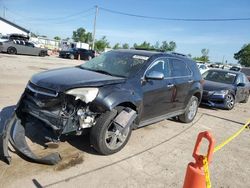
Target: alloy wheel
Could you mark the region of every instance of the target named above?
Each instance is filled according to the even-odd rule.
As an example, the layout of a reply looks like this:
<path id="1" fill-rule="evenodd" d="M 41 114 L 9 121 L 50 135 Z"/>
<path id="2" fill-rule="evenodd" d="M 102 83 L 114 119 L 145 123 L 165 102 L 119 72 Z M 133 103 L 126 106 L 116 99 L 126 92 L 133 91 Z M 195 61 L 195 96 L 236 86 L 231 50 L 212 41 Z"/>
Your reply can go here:
<path id="1" fill-rule="evenodd" d="M 128 127 L 123 131 L 121 132 L 118 126 L 120 126 L 114 123 L 112 121 L 109 126 L 107 128 L 105 135 L 105 143 L 108 148 L 112 150 L 114 150 L 118 148 L 125 142 L 127 137 L 128 137 L 129 133 L 129 131 L 130 127 Z"/>
<path id="2" fill-rule="evenodd" d="M 189 120 L 193 119 L 196 114 L 198 105 L 196 100 L 193 100 L 190 106 L 189 107 L 188 115 L 188 119 L 191 119 Z"/>
<path id="3" fill-rule="evenodd" d="M 227 95 L 226 98 L 226 106 L 230 109 L 232 109 L 234 105 L 234 99 L 232 95 Z"/>

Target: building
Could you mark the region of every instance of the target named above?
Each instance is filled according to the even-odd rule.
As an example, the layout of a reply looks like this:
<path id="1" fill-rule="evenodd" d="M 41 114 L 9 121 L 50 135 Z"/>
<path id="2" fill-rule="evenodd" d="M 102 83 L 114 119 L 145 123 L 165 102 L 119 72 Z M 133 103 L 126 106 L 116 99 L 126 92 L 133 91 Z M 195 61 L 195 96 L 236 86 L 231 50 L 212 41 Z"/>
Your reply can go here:
<path id="1" fill-rule="evenodd" d="M 28 36 L 30 33 L 30 31 L 12 22 L 7 20 L 4 18 L 0 16 L 0 35 L 5 35 L 12 34 L 12 33 L 24 35 Z"/>

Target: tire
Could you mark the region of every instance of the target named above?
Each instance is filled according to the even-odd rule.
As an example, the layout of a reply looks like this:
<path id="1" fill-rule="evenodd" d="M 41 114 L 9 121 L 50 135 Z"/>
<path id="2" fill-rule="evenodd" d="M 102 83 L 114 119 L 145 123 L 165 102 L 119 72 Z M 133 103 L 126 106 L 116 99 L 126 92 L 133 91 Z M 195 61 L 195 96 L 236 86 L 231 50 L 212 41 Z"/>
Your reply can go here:
<path id="1" fill-rule="evenodd" d="M 73 60 L 74 59 L 75 59 L 74 55 L 72 53 L 71 55 L 70 53 L 69 58 Z"/>
<path id="2" fill-rule="evenodd" d="M 41 51 L 39 54 L 39 56 L 44 57 L 46 56 L 46 52 L 45 51 Z"/>
<path id="3" fill-rule="evenodd" d="M 103 155 L 109 155 L 117 152 L 121 150 L 127 143 L 131 135 L 132 129 L 131 127 L 127 127 L 126 131 L 125 129 L 123 136 L 116 127 L 120 125 L 115 125 L 112 121 L 118 114 L 118 112 L 111 111 L 107 111 L 107 112 L 101 115 L 97 120 L 96 124 L 91 128 L 90 135 L 90 142 L 92 147 L 99 153 Z M 122 135 L 117 135 L 120 134 Z"/>
<path id="4" fill-rule="evenodd" d="M 245 98 L 242 102 L 243 103 L 247 103 L 249 98 L 250 93 L 248 91 L 248 93 Z"/>
<path id="5" fill-rule="evenodd" d="M 196 115 L 198 110 L 198 104 L 199 106 L 198 98 L 196 96 L 192 96 L 190 99 L 186 109 L 185 113 L 179 116 L 179 120 L 184 123 L 188 123 L 192 122 Z"/>
<path id="6" fill-rule="evenodd" d="M 235 102 L 234 96 L 232 94 L 228 94 L 227 96 L 226 94 L 226 97 L 224 101 L 224 103 L 225 109 L 230 110 L 234 108 Z"/>
<path id="7" fill-rule="evenodd" d="M 90 56 L 88 56 L 87 60 L 91 60 L 93 58 Z"/>
<path id="8" fill-rule="evenodd" d="M 10 54 L 16 54 L 17 52 L 16 48 L 12 47 L 10 47 L 7 49 L 7 53 Z"/>

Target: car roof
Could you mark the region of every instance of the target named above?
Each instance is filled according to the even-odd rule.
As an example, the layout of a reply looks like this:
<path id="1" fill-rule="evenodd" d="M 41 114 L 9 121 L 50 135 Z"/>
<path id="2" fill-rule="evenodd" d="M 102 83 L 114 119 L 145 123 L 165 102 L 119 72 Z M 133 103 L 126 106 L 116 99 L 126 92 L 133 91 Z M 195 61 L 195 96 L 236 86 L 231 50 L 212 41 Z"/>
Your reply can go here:
<path id="1" fill-rule="evenodd" d="M 213 69 L 209 69 L 208 71 L 217 70 L 215 71 L 226 72 L 235 74 L 239 75 L 237 74 L 242 74 L 240 72 L 231 70 L 220 69 L 216 68 L 211 68 Z"/>
<path id="2" fill-rule="evenodd" d="M 189 59 L 189 58 L 182 54 L 181 54 L 174 52 L 165 52 L 149 50 L 145 50 L 131 49 L 116 49 L 118 50 L 113 50 L 111 51 L 126 53 L 133 55 L 133 54 L 138 55 L 140 55 L 150 57 L 154 55 L 162 55 L 170 57 L 176 57 L 180 58 Z"/>

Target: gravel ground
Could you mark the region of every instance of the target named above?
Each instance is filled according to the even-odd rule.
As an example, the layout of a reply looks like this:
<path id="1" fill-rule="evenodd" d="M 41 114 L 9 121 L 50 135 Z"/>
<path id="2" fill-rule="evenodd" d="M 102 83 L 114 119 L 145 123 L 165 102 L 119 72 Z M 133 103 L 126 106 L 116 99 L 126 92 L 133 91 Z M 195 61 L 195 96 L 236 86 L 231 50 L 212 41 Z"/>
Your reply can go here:
<path id="1" fill-rule="evenodd" d="M 131 138 L 126 147 L 120 152 L 110 156 L 101 156 L 96 153 L 89 146 L 89 141 L 86 136 L 72 137 L 61 143 L 58 149 L 48 149 L 44 152 L 51 151 L 59 151 L 63 158 L 62 162 L 54 166 L 49 166 L 30 163 L 18 157 L 15 153 L 11 153 L 13 159 L 11 165 L 7 165 L 0 160 L 0 187 L 182 187 L 187 164 L 193 160 L 192 155 L 193 149 L 198 133 L 205 130 L 212 131 L 217 145 L 242 127 L 240 125 L 250 119 L 250 101 L 246 104 L 237 104 L 235 108 L 230 111 L 205 108 L 199 108 L 199 111 L 193 123 L 188 124 L 184 124 L 171 120 L 165 120 L 155 124 L 133 131 Z M 25 87 L 26 83 L 33 74 L 39 72 L 54 68 L 72 66 L 83 63 L 82 61 L 61 59 L 56 57 L 43 57 L 23 56 L 0 54 L 0 126 L 3 119 L 7 117 L 13 109 Z M 210 168 L 212 187 L 233 187 L 237 188 L 250 186 L 250 181 L 247 175 L 250 171 L 249 157 L 250 153 L 249 140 L 250 133 L 248 129 L 222 149 L 214 154 Z M 41 146 L 28 140 L 28 142 L 32 148 L 36 152 L 42 153 L 44 150 Z M 207 142 L 201 148 L 204 153 Z"/>

